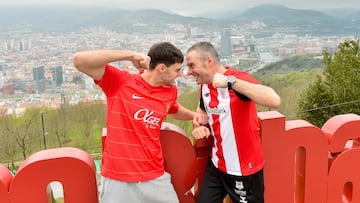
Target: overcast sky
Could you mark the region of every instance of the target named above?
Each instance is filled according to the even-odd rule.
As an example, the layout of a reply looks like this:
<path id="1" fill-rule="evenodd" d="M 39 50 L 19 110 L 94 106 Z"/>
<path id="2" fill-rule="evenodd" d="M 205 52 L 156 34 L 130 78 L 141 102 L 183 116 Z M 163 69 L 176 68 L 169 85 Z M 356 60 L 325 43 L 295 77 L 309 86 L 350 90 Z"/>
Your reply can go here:
<path id="1" fill-rule="evenodd" d="M 263 4 L 279 4 L 296 9 L 314 9 L 345 8 L 360 8 L 360 0 L 0 0 L 0 5 L 54 5 L 68 5 L 99 6 L 103 6 L 115 8 L 132 9 L 159 9 L 168 11 L 172 11 L 178 14 L 186 16 L 192 16 L 201 13 L 212 12 L 210 11 L 217 12 L 223 10 L 245 10 L 249 8 Z"/>

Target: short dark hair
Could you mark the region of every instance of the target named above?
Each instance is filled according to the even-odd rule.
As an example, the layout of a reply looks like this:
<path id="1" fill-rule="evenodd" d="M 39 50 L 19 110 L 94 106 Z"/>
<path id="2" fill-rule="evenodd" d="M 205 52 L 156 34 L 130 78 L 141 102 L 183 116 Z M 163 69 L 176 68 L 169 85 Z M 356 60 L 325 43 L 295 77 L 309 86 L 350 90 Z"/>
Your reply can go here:
<path id="1" fill-rule="evenodd" d="M 203 60 L 209 55 L 213 57 L 217 62 L 220 62 L 219 55 L 215 48 L 210 42 L 202 41 L 197 43 L 196 43 L 190 47 L 187 51 L 187 53 L 192 52 L 190 51 L 195 51 L 198 55 L 198 57 L 202 60 Z"/>
<path id="2" fill-rule="evenodd" d="M 172 44 L 168 42 L 159 42 L 161 43 L 156 43 L 152 45 L 148 52 L 148 55 L 151 59 L 149 67 L 150 70 L 152 70 L 159 64 L 163 63 L 164 65 L 168 67 L 176 63 L 183 63 L 184 59 L 184 56 L 180 49 L 179 49 Z"/>

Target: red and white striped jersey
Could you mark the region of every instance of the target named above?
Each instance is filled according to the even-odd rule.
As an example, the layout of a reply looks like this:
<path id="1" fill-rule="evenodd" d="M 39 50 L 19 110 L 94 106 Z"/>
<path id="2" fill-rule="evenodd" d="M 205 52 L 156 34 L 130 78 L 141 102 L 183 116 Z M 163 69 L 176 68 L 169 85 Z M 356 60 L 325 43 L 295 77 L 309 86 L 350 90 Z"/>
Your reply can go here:
<path id="1" fill-rule="evenodd" d="M 263 168 L 264 164 L 263 149 L 262 151 L 261 140 L 259 134 L 259 125 L 257 115 L 256 103 L 251 100 L 241 99 L 235 94 L 233 90 L 226 88 L 215 88 L 210 84 L 202 84 L 200 94 L 202 104 L 201 105 L 208 114 L 211 133 L 214 137 L 214 145 L 212 149 L 211 158 L 215 166 L 222 171 L 232 175 L 243 176 L 252 174 Z M 250 75 L 244 71 L 234 70 L 226 66 L 227 70 L 224 75 L 233 75 L 238 78 L 253 83 L 259 83 Z"/>
<path id="2" fill-rule="evenodd" d="M 101 174 L 106 177 L 118 180 L 132 182 L 145 181 L 150 180 L 163 175 L 164 171 L 162 151 L 160 140 L 160 132 L 161 124 L 167 113 L 175 113 L 178 109 L 178 104 L 176 103 L 177 93 L 177 88 L 168 86 L 154 87 L 150 85 L 138 74 L 131 74 L 126 71 L 122 71 L 107 64 L 104 75 L 101 81 L 95 81 L 102 89 L 107 97 L 107 136 L 103 146 L 102 165 Z"/>

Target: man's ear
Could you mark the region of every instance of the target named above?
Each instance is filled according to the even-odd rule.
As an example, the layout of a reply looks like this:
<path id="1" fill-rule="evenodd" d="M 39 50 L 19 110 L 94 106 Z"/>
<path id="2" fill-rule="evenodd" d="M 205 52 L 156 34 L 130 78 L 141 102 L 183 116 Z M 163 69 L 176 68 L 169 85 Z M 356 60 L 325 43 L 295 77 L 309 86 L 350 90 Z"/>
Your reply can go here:
<path id="1" fill-rule="evenodd" d="M 206 62 L 209 64 L 213 63 L 214 61 L 212 57 L 211 56 L 207 56 L 206 58 Z"/>
<path id="2" fill-rule="evenodd" d="M 165 64 L 161 63 L 162 64 L 158 64 L 156 67 L 156 68 L 160 73 L 165 72 L 167 67 L 166 68 Z"/>

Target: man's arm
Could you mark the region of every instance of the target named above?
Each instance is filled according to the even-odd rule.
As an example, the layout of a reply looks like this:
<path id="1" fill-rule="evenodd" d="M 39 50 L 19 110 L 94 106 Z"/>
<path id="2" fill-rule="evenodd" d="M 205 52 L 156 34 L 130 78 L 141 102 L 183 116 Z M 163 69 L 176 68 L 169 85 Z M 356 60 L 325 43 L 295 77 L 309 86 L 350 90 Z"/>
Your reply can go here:
<path id="1" fill-rule="evenodd" d="M 206 125 L 208 122 L 208 117 L 206 113 L 202 110 L 198 108 L 197 112 L 194 112 L 178 104 L 179 106 L 177 113 L 169 114 L 168 115 L 175 119 L 180 120 L 193 120 L 193 125 L 197 127 L 198 126 L 202 125 Z"/>
<path id="2" fill-rule="evenodd" d="M 207 125 L 208 123 L 208 118 L 207 114 L 199 105 L 197 109 L 197 114 L 200 115 L 202 115 L 201 120 L 196 120 L 196 118 L 193 119 L 193 127 L 192 136 L 196 139 L 208 138 L 210 135 L 210 131 Z"/>
<path id="3" fill-rule="evenodd" d="M 173 114 L 168 114 L 172 117 L 179 120 L 193 120 L 193 129 L 192 134 L 195 139 L 197 139 L 206 138 L 210 136 L 210 131 L 206 125 L 208 122 L 208 117 L 205 111 L 198 107 L 197 112 L 193 112 L 183 107 L 179 104 L 179 108 L 177 112 Z"/>
<path id="4" fill-rule="evenodd" d="M 96 50 L 92 51 L 85 51 L 74 54 L 73 59 L 73 63 L 76 69 L 92 78 L 96 80 L 101 80 L 104 74 L 105 70 L 105 65 L 112 62 L 119 61 L 127 60 L 132 62 L 134 66 L 140 70 L 143 70 L 148 68 L 150 60 L 150 57 L 139 53 L 127 50 Z"/>
<path id="5" fill-rule="evenodd" d="M 180 120 L 192 120 L 194 117 L 196 113 L 197 112 L 194 112 L 184 107 L 179 104 L 178 103 L 179 108 L 178 106 L 178 110 L 177 112 L 172 114 L 167 114 L 170 116 L 175 119 Z"/>
<path id="6" fill-rule="evenodd" d="M 233 90 L 246 96 L 256 103 L 270 108 L 277 108 L 280 106 L 281 100 L 279 96 L 273 89 L 269 87 L 264 85 L 251 83 L 243 80 L 237 79 L 236 78 L 236 82 L 231 86 Z M 227 87 L 227 76 L 217 73 L 216 73 L 213 80 L 213 86 L 215 87 L 222 88 Z"/>

